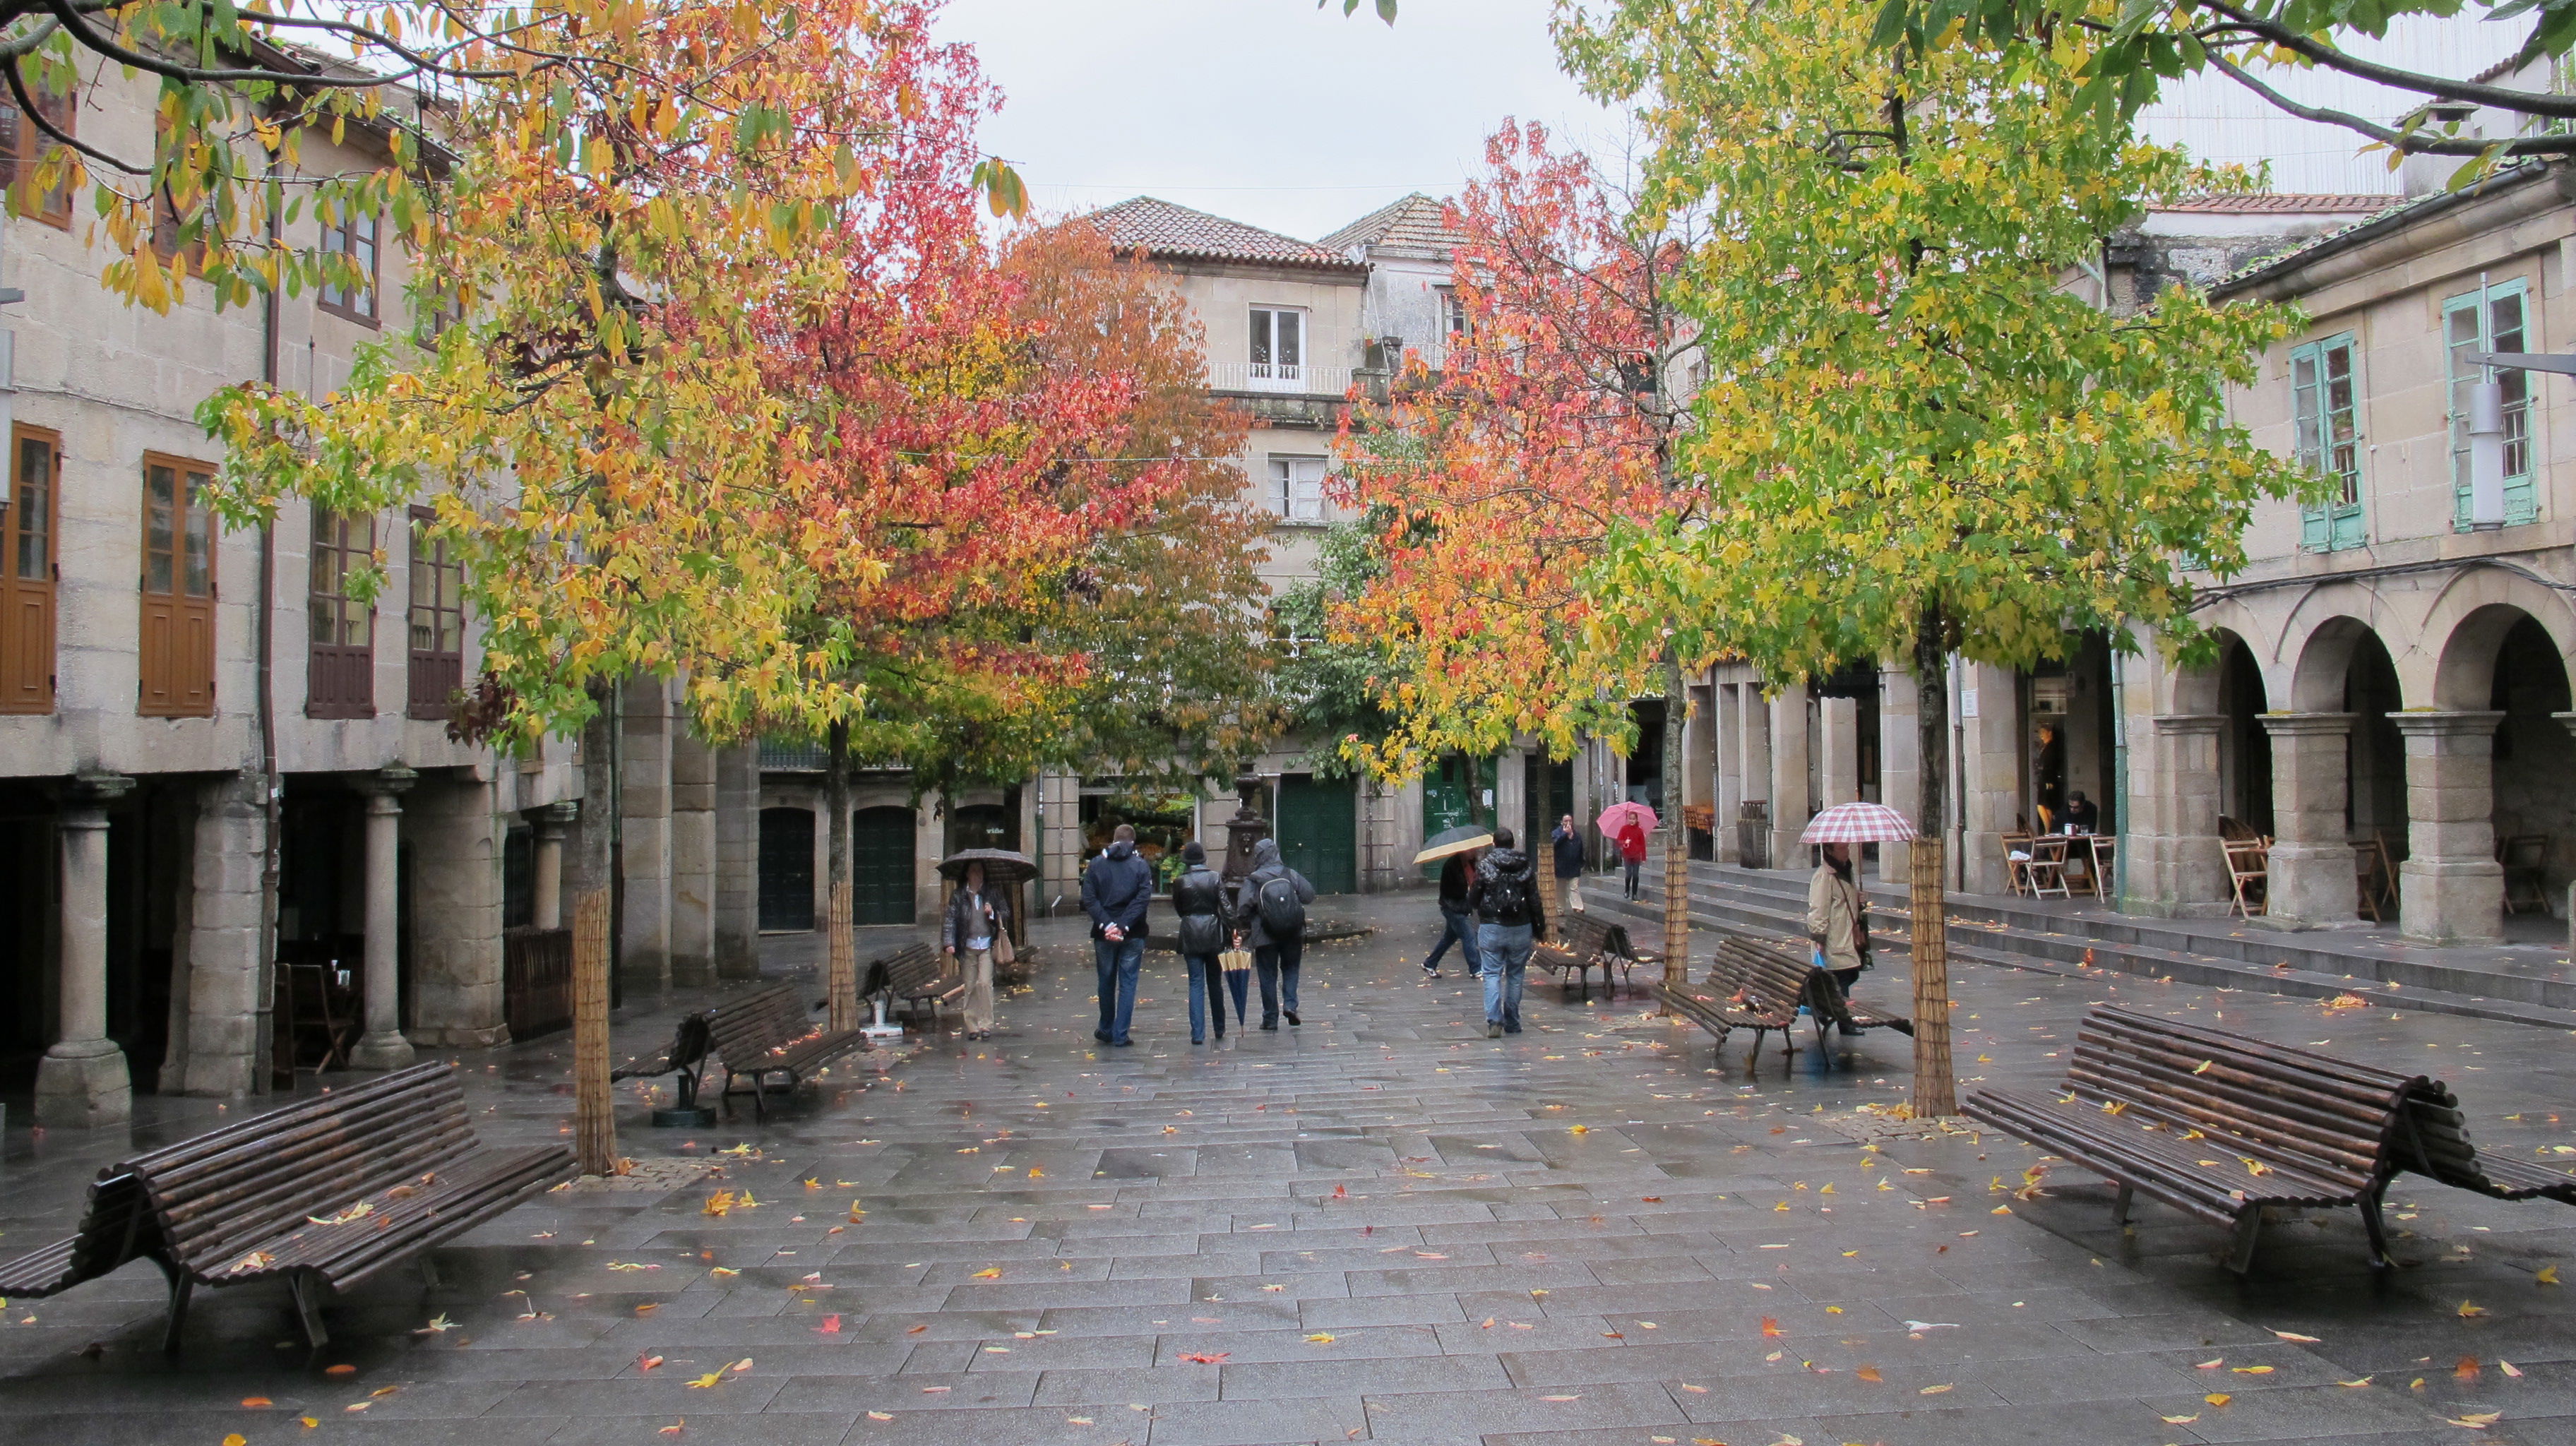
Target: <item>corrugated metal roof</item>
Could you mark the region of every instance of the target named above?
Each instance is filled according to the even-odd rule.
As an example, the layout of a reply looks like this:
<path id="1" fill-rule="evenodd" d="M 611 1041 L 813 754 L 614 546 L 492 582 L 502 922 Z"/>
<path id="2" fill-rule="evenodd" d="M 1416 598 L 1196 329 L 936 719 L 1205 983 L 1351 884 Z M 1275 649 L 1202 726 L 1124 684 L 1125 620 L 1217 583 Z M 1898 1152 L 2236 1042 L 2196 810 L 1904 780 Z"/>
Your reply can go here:
<path id="1" fill-rule="evenodd" d="M 1467 239 L 1448 225 L 1446 204 L 1417 191 L 1326 235 L 1321 244 L 1339 251 L 1365 250 L 1368 254 L 1444 260 Z"/>
<path id="2" fill-rule="evenodd" d="M 1336 250 L 1147 196 L 1139 196 L 1092 213 L 1087 219 L 1101 227 L 1115 246 L 1157 258 L 1214 260 L 1346 270 L 1365 270 L 1365 265 Z"/>

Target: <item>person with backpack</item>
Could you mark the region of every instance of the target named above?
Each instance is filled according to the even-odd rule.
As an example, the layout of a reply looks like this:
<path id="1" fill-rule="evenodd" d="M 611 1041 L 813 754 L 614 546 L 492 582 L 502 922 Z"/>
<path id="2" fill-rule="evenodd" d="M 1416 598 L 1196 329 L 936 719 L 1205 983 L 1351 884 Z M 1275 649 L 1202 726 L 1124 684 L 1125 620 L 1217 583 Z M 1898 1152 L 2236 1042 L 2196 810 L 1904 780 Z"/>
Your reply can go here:
<path id="1" fill-rule="evenodd" d="M 1451 855 L 1444 861 L 1439 880 L 1438 906 L 1445 921 L 1442 936 L 1421 967 L 1427 978 L 1440 978 L 1439 963 L 1454 942 L 1460 946 L 1470 977 L 1480 973 L 1480 963 L 1475 937 L 1475 922 L 1467 910 L 1466 897 L 1478 849 Z"/>
<path id="2" fill-rule="evenodd" d="M 1205 847 L 1193 840 L 1183 848 L 1184 871 L 1172 881 L 1171 900 L 1178 919 L 1176 944 L 1188 970 L 1191 1041 L 1195 1046 L 1206 1042 L 1206 1005 L 1214 1003 L 1214 1034 L 1221 1042 L 1226 1033 L 1225 976 L 1219 956 L 1228 943 L 1224 886 L 1219 876 L 1207 867 Z M 1243 1012 L 1245 982 L 1238 975 L 1233 981 L 1239 1023 Z"/>
<path id="3" fill-rule="evenodd" d="M 1495 845 L 1479 858 L 1467 901 L 1479 920 L 1478 949 L 1482 962 L 1488 1039 L 1521 1032 L 1519 1009 L 1526 970 L 1537 941 L 1546 937 L 1545 912 L 1535 859 L 1513 846 L 1517 840 L 1509 828 L 1494 829 Z"/>
<path id="4" fill-rule="evenodd" d="M 1147 914 L 1155 889 L 1152 866 L 1136 851 L 1134 827 L 1122 823 L 1115 828 L 1111 845 L 1084 871 L 1081 893 L 1082 906 L 1093 922 L 1100 1021 L 1094 1032 L 1096 1041 L 1115 1047 L 1128 1047 L 1130 1026 L 1147 930 Z"/>
<path id="5" fill-rule="evenodd" d="M 1252 870 L 1237 886 L 1234 914 L 1239 943 L 1252 947 L 1264 1005 L 1263 1031 L 1276 1031 L 1282 1014 L 1290 1026 L 1299 1026 L 1298 988 L 1306 905 L 1318 897 L 1310 882 L 1283 862 L 1277 841 L 1264 838 L 1254 845 Z"/>

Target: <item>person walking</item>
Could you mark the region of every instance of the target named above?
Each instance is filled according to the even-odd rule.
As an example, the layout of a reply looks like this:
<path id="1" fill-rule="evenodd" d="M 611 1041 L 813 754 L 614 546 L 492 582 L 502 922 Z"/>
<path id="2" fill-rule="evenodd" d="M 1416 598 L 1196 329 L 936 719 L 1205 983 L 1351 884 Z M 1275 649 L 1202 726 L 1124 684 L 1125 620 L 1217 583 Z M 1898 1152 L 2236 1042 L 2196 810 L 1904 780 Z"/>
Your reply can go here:
<path id="1" fill-rule="evenodd" d="M 1521 1032 L 1519 1009 L 1526 970 L 1537 941 L 1546 937 L 1546 923 L 1536 860 L 1514 847 L 1515 836 L 1507 827 L 1494 830 L 1495 846 L 1479 859 L 1469 891 L 1469 905 L 1479 919 L 1478 944 L 1489 1038 Z"/>
<path id="2" fill-rule="evenodd" d="M 962 961 L 965 980 L 963 1008 L 967 1039 L 985 1040 L 995 1025 L 993 952 L 1010 927 L 1010 907 L 1006 891 L 988 890 L 985 865 L 979 861 L 968 864 L 958 889 L 953 893 L 942 919 L 941 944 L 948 957 Z"/>
<path id="3" fill-rule="evenodd" d="M 1470 850 L 1464 853 L 1451 855 L 1444 861 L 1439 880 L 1439 908 L 1444 920 L 1443 935 L 1420 967 L 1428 978 L 1440 978 L 1439 963 L 1454 942 L 1459 945 L 1470 977 L 1480 973 L 1480 961 L 1475 938 L 1475 921 L 1467 908 L 1466 899 L 1474 863 L 1481 850 Z"/>
<path id="4" fill-rule="evenodd" d="M 1276 1031 L 1282 1016 L 1292 1028 L 1300 1025 L 1298 990 L 1303 941 L 1304 907 L 1318 897 L 1310 882 L 1283 862 L 1277 841 L 1264 838 L 1254 845 L 1253 870 L 1237 884 L 1234 917 L 1238 945 L 1247 942 L 1253 950 L 1264 1007 L 1263 1031 Z"/>
<path id="5" fill-rule="evenodd" d="M 1551 838 L 1554 874 L 1557 882 L 1560 905 L 1559 918 L 1566 919 L 1580 909 L 1579 882 L 1585 866 L 1587 850 L 1584 839 L 1573 815 L 1563 815 Z"/>
<path id="6" fill-rule="evenodd" d="M 1114 831 L 1112 844 L 1085 869 L 1081 893 L 1082 905 L 1092 920 L 1100 1016 L 1094 1039 L 1114 1047 L 1129 1047 L 1129 1032 L 1147 929 L 1147 916 L 1154 889 L 1152 866 L 1137 853 L 1133 825 L 1119 824 Z"/>
<path id="7" fill-rule="evenodd" d="M 1625 819 L 1616 840 L 1624 868 L 1625 898 L 1635 901 L 1641 897 L 1641 867 L 1647 856 L 1647 835 L 1641 823 L 1633 814 Z"/>
<path id="8" fill-rule="evenodd" d="M 1822 860 L 1811 877 L 1806 923 L 1818 966 L 1827 970 L 1846 997 L 1862 971 L 1872 966 L 1865 904 L 1856 880 L 1850 844 L 1826 843 L 1821 845 Z"/>
<path id="9" fill-rule="evenodd" d="M 1188 970 L 1191 1041 L 1195 1046 L 1206 1042 L 1206 1006 L 1214 1004 L 1214 1034 L 1221 1042 L 1226 1032 L 1224 973 L 1219 956 L 1228 943 L 1223 880 L 1207 867 L 1205 846 L 1194 840 L 1183 846 L 1184 871 L 1172 881 L 1171 900 L 1177 919 L 1177 946 Z M 1244 985 L 1236 982 L 1239 997 Z M 1238 1019 L 1242 1002 L 1238 996 Z"/>

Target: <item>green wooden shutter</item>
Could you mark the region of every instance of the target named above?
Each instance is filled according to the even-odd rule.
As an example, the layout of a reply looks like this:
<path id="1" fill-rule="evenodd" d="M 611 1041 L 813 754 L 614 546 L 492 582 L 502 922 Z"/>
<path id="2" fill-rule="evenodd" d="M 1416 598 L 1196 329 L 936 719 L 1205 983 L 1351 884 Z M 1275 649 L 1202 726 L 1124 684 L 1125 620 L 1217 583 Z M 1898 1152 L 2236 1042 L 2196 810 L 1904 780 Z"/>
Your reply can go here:
<path id="1" fill-rule="evenodd" d="M 2467 530 L 2471 525 L 2467 388 L 2482 378 L 2482 369 L 2465 360 L 2472 351 L 2527 351 L 2536 349 L 2531 333 L 2526 283 L 2518 277 L 2446 301 L 2443 311 L 2455 500 L 2455 529 Z M 2530 428 L 2531 375 L 2527 372 L 2507 369 L 2495 375 L 2504 392 L 2505 450 L 2504 505 L 2507 525 L 2533 521 L 2537 515 L 2536 473 Z"/>

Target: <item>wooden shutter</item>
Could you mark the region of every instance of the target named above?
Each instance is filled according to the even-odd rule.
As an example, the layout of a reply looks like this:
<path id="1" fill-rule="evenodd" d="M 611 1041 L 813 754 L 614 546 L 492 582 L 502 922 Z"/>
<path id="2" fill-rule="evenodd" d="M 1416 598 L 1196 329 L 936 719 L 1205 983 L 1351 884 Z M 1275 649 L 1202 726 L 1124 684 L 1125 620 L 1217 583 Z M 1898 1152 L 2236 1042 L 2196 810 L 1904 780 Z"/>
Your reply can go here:
<path id="1" fill-rule="evenodd" d="M 306 716 L 319 719 L 361 719 L 375 716 L 372 670 L 373 608 L 348 596 L 349 575 L 373 564 L 374 524 L 373 516 L 339 514 L 317 506 L 313 509 L 310 551 L 308 686 Z"/>
<path id="2" fill-rule="evenodd" d="M 19 186 L 34 179 L 38 162 L 61 147 L 21 113 L 11 96 L 0 90 L 0 181 L 9 187 L 11 213 L 68 230 L 72 219 L 72 189 L 68 181 L 39 196 L 25 193 Z M 76 134 L 76 96 L 36 89 L 36 102 L 45 120 L 65 134 Z"/>
<path id="3" fill-rule="evenodd" d="M 138 712 L 148 716 L 211 716 L 214 711 L 214 523 L 203 496 L 212 471 L 203 464 L 147 453 L 144 460 L 143 552 Z"/>
<path id="4" fill-rule="evenodd" d="M 58 437 L 50 432 L 20 426 L 14 432 L 7 509 L 0 516 L 0 713 L 41 714 L 52 711 L 55 691 L 55 546 L 60 498 Z"/>
<path id="5" fill-rule="evenodd" d="M 451 696 L 463 687 L 462 566 L 448 542 L 432 535 L 433 509 L 415 506 L 410 512 L 410 583 L 408 683 L 408 716 L 433 722 L 451 717 Z"/>

